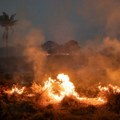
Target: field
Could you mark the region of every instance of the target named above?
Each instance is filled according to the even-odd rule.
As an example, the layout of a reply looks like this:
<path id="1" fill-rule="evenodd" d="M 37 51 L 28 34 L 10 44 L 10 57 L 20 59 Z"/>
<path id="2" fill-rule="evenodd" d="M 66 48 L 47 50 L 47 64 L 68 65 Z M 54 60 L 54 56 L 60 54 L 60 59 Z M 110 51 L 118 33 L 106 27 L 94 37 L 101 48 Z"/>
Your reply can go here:
<path id="1" fill-rule="evenodd" d="M 120 93 L 113 93 L 112 90 L 110 94 L 106 94 L 108 102 L 104 104 L 100 105 L 93 105 L 86 102 L 81 102 L 79 101 L 75 98 L 71 96 L 67 97 L 64 98 L 61 102 L 57 103 L 49 103 L 49 99 L 46 100 L 46 96 L 45 98 L 44 95 L 40 93 L 40 94 L 37 93 L 31 92 L 30 88 L 28 86 L 27 91 L 28 93 L 25 93 L 24 93 L 20 95 L 16 93 L 9 95 L 4 93 L 4 90 L 6 90 L 10 87 L 7 84 L 10 84 L 8 83 L 5 84 L 7 85 L 2 86 L 1 84 L 0 89 L 0 119 L 3 120 L 47 120 L 74 120 L 72 119 L 79 120 L 119 120 L 120 118 Z M 30 93 L 32 94 L 28 96 L 26 96 L 26 94 L 28 95 L 29 92 Z M 47 101 L 47 104 L 44 105 L 44 102 Z M 32 96 L 33 93 L 34 93 L 34 96 Z"/>
<path id="2" fill-rule="evenodd" d="M 38 80 L 34 81 L 34 80 L 36 73 L 32 74 L 32 70 L 30 70 L 31 67 L 28 67 L 30 72 L 22 73 L 13 73 L 5 74 L 1 73 L 0 86 L 0 119 L 3 120 L 74 120 L 72 119 L 79 120 L 119 120 L 120 118 L 120 88 L 114 85 L 108 85 L 106 82 L 100 86 L 95 76 L 96 82 L 95 80 L 88 84 L 86 82 L 79 79 L 82 76 L 79 76 L 77 71 L 81 68 L 83 67 L 84 63 L 82 63 L 83 59 L 79 61 L 70 56 L 49 56 L 46 60 L 46 62 L 40 74 L 40 79 L 39 83 Z M 70 78 L 70 82 L 73 83 L 74 87 L 73 88 L 69 87 L 69 89 L 75 89 L 71 91 L 73 92 L 68 92 L 69 94 L 65 94 L 65 95 L 62 100 L 52 99 L 56 95 L 60 96 L 59 94 L 66 91 L 67 86 L 63 89 L 61 85 L 61 81 L 57 84 L 53 82 L 48 85 L 47 89 L 43 90 L 44 83 L 47 79 L 49 81 L 48 77 L 58 80 L 56 77 L 58 73 L 61 73 L 68 74 Z M 49 94 L 51 88 L 52 90 L 52 97 Z M 76 95 L 77 92 L 79 96 Z M 15 91 L 15 87 L 17 88 Z M 25 87 L 25 89 L 22 88 Z M 82 98 L 83 100 L 80 99 Z"/>

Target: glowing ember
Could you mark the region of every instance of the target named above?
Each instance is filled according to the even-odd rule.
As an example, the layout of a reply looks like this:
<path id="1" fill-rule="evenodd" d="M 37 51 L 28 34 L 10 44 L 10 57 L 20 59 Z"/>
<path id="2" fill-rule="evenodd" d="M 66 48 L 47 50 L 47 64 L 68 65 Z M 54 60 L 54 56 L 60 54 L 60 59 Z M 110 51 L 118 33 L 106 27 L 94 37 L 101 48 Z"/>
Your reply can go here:
<path id="1" fill-rule="evenodd" d="M 27 97 L 34 97 L 36 95 L 32 94 L 27 94 Z"/>
<path id="2" fill-rule="evenodd" d="M 24 92 L 25 88 L 26 87 L 19 88 L 15 85 L 14 85 L 11 90 L 9 90 L 3 91 L 6 93 L 11 95 L 12 94 L 16 93 L 20 95 Z"/>
<path id="3" fill-rule="evenodd" d="M 120 87 L 111 85 L 110 83 L 107 87 L 102 87 L 101 85 L 99 86 L 98 87 L 101 92 L 109 92 L 107 93 L 111 92 L 116 93 L 120 93 Z"/>

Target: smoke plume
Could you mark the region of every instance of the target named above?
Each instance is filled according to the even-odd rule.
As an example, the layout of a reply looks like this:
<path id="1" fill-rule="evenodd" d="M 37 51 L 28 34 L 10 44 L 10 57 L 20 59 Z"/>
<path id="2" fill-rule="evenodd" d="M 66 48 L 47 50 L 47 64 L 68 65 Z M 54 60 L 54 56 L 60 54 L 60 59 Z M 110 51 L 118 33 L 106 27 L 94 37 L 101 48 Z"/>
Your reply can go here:
<path id="1" fill-rule="evenodd" d="M 42 32 L 41 31 L 36 29 L 32 29 L 26 36 L 26 38 L 25 38 L 27 42 L 25 50 L 25 53 L 27 57 L 28 62 L 30 62 L 33 66 L 34 79 L 36 82 L 40 82 L 41 77 L 44 69 L 43 68 L 45 61 L 45 57 L 46 59 L 45 55 L 45 51 L 42 50 L 41 45 L 42 44 L 44 40 L 44 36 Z"/>

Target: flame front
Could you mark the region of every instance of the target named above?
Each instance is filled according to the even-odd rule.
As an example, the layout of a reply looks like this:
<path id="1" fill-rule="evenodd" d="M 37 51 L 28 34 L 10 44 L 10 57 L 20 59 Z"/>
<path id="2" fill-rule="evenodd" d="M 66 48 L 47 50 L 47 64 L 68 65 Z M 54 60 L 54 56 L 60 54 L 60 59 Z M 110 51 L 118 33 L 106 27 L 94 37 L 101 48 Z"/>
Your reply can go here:
<path id="1" fill-rule="evenodd" d="M 51 101 L 51 102 L 55 103 L 56 102 L 61 102 L 62 99 L 66 96 L 70 97 L 71 96 L 72 96 L 78 100 L 84 103 L 95 105 L 100 105 L 105 103 L 107 101 L 105 100 L 101 97 L 92 98 L 84 97 L 80 97 L 78 93 L 75 91 L 75 87 L 73 83 L 70 81 L 69 76 L 62 73 L 63 74 L 58 74 L 57 79 L 58 80 L 49 78 L 48 79 L 45 83 L 43 89 L 44 92 L 46 89 L 47 94 L 47 98 L 48 96 L 49 98 Z"/>
<path id="2" fill-rule="evenodd" d="M 33 96 L 40 94 L 41 96 L 42 94 L 41 99 L 43 103 L 43 104 L 56 103 L 60 103 L 63 99 L 63 98 L 67 96 L 68 97 L 74 97 L 74 98 L 82 103 L 84 103 L 94 105 L 101 105 L 106 103 L 107 102 L 107 98 L 106 95 L 111 94 L 120 93 L 120 88 L 117 86 L 109 85 L 106 87 L 98 86 L 99 91 L 99 96 L 97 96 L 94 98 L 82 97 L 75 91 L 75 87 L 73 83 L 70 80 L 69 76 L 62 73 L 57 75 L 56 79 L 52 79 L 50 76 L 48 79 L 44 84 L 42 87 L 40 84 L 36 84 L 35 82 L 32 84 L 31 89 L 30 87 L 32 93 L 28 93 L 28 91 L 26 95 L 25 88 L 26 87 L 21 87 L 21 88 L 14 85 L 11 90 L 9 89 L 5 91 L 4 92 L 9 95 L 11 95 L 15 93 L 19 95 L 23 94 L 24 92 L 24 96 L 31 97 L 35 97 Z"/>
<path id="3" fill-rule="evenodd" d="M 9 90 L 3 91 L 6 93 L 10 95 L 16 93 L 20 95 L 24 92 L 25 88 L 26 87 L 19 88 L 15 85 L 14 85 L 11 90 Z"/>
<path id="4" fill-rule="evenodd" d="M 106 92 L 110 93 L 111 92 L 115 94 L 116 93 L 120 93 L 120 87 L 111 85 L 110 83 L 107 87 L 104 87 L 100 86 L 102 85 L 98 86 L 98 89 L 102 92 Z"/>

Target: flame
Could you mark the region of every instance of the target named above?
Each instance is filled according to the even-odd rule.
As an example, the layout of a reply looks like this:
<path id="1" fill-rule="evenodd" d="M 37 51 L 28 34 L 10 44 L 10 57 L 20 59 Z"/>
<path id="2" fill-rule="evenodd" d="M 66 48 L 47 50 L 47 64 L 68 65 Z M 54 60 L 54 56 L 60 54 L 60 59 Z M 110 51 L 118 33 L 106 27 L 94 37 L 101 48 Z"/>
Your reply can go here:
<path id="1" fill-rule="evenodd" d="M 11 90 L 9 90 L 3 91 L 6 93 L 10 95 L 16 93 L 20 95 L 24 92 L 25 88 L 26 87 L 19 88 L 15 85 L 14 84 Z"/>
<path id="2" fill-rule="evenodd" d="M 115 94 L 116 93 L 120 93 L 120 87 L 111 85 L 110 83 L 107 87 L 103 87 L 100 85 L 99 84 L 98 89 L 102 92 L 106 92 L 110 93 L 111 92 Z"/>
<path id="3" fill-rule="evenodd" d="M 101 97 L 92 98 L 84 97 L 80 97 L 78 93 L 75 91 L 75 87 L 73 83 L 70 80 L 69 76 L 62 73 L 63 74 L 58 74 L 57 79 L 58 80 L 54 79 L 53 79 L 49 77 L 47 81 L 45 83 L 43 87 L 43 91 L 47 90 L 45 91 L 47 91 L 47 95 L 51 100 L 53 103 L 58 102 L 59 102 L 66 96 L 73 96 L 78 100 L 84 103 L 95 105 L 100 105 L 105 103 L 107 101 L 105 100 Z"/>
<path id="4" fill-rule="evenodd" d="M 32 91 L 36 93 L 41 93 L 42 89 L 42 86 L 37 84 L 34 82 L 33 83 L 31 87 Z"/>
<path id="5" fill-rule="evenodd" d="M 47 81 L 45 83 L 43 87 L 43 90 L 46 90 L 47 92 L 48 97 L 54 101 L 59 102 L 66 96 L 70 96 L 71 95 L 77 97 L 75 98 L 79 97 L 78 93 L 76 92 L 75 91 L 75 87 L 71 81 L 70 83 L 69 76 L 62 73 L 63 74 L 58 74 L 57 79 L 57 81 L 55 78 L 55 80 L 49 77 Z"/>
<path id="6" fill-rule="evenodd" d="M 43 95 L 43 99 L 44 98 L 43 102 L 48 104 L 51 103 L 58 103 L 62 101 L 66 96 L 69 97 L 74 97 L 74 98 L 82 103 L 84 103 L 94 105 L 101 105 L 107 102 L 107 100 L 104 93 L 111 93 L 112 90 L 112 93 L 120 93 L 120 88 L 118 86 L 108 85 L 107 87 L 103 87 L 100 85 L 99 84 L 98 88 L 102 94 L 94 98 L 83 97 L 79 96 L 79 94 L 75 91 L 75 87 L 73 83 L 70 80 L 69 76 L 62 73 L 57 75 L 56 79 L 52 79 L 50 76 L 47 81 L 46 80 L 43 86 L 42 86 L 34 82 L 33 83 L 31 87 L 32 92 L 25 94 L 24 95 L 28 97 L 33 97 L 38 94 L 39 94 Z M 16 85 L 13 85 L 12 89 L 9 89 L 5 91 L 3 91 L 9 95 L 13 95 L 12 94 L 16 93 L 20 95 L 24 93 L 25 93 L 25 87 L 18 88 Z M 35 94 L 36 92 L 37 94 Z"/>

